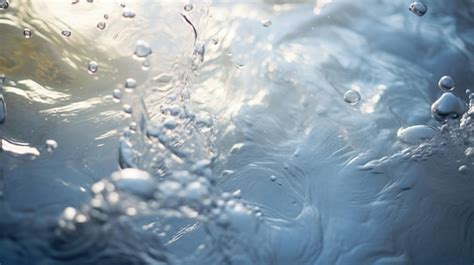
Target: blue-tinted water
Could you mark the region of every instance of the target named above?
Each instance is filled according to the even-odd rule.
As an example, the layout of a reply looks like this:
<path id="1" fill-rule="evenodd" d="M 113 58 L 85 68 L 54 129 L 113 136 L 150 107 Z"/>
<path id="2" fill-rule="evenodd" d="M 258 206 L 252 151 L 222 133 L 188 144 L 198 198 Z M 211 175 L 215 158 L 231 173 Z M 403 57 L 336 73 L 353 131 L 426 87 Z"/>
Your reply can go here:
<path id="1" fill-rule="evenodd" d="M 474 126 L 472 121 L 474 98 L 467 89 L 473 89 L 474 1 L 429 1 L 413 4 L 409 1 L 237 1 L 96 1 L 12 0 L 0 13 L 0 89 L 0 261 L 1 265 L 112 264 L 343 264 L 474 264 Z"/>

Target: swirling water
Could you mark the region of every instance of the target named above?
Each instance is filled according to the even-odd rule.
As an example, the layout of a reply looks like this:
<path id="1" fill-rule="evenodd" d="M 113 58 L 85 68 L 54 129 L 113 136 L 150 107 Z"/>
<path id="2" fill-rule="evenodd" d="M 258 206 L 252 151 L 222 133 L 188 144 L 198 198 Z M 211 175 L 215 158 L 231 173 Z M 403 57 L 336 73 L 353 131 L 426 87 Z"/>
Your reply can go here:
<path id="1" fill-rule="evenodd" d="M 474 1 L 427 1 L 425 14 L 410 12 L 411 2 L 381 0 L 359 1 L 204 1 L 83 1 L 16 0 L 0 10 L 0 71 L 2 88 L 0 98 L 0 264 L 376 264 L 474 264 L 474 124 L 474 96 L 467 90 L 473 85 Z"/>

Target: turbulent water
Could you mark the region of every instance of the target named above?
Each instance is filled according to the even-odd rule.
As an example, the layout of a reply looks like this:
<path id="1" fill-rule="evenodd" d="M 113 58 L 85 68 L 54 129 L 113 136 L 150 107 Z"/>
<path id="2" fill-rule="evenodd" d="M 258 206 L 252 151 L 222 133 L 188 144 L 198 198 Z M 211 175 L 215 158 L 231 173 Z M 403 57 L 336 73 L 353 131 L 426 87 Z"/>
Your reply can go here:
<path id="1" fill-rule="evenodd" d="M 385 0 L 349 1 L 328 0 L 298 1 L 198 1 L 0 0 L 0 265 L 184 264 L 355 265 L 363 264 L 474 265 L 474 95 L 468 89 L 474 86 L 474 0 L 425 0 L 426 4 Z"/>

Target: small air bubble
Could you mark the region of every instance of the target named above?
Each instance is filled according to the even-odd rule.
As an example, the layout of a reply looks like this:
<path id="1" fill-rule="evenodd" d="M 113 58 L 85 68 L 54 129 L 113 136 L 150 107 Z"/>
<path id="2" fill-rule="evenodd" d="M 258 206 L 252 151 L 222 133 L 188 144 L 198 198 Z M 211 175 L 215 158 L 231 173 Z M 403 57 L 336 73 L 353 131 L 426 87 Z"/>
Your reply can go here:
<path id="1" fill-rule="evenodd" d="M 130 19 L 135 17 L 136 15 L 136 14 L 127 8 L 124 8 L 122 15 L 124 18 L 128 18 Z"/>
<path id="2" fill-rule="evenodd" d="M 106 19 L 110 19 L 109 18 L 108 14 L 104 14 L 103 18 L 104 16 L 104 19 L 108 20 Z"/>
<path id="3" fill-rule="evenodd" d="M 410 5 L 409 10 L 416 15 L 421 17 L 422 16 L 426 14 L 428 10 L 427 6 L 424 3 L 416 1 Z"/>
<path id="4" fill-rule="evenodd" d="M 268 27 L 272 25 L 272 21 L 268 19 L 266 20 L 261 21 L 262 26 L 264 27 Z"/>
<path id="5" fill-rule="evenodd" d="M 211 40 L 212 44 L 217 45 L 219 43 L 219 39 L 218 38 L 214 38 Z"/>
<path id="6" fill-rule="evenodd" d="M 113 98 L 114 102 L 118 103 L 119 102 L 120 102 L 122 98 L 122 94 L 120 90 L 118 89 L 114 89 L 113 92 Z"/>
<path id="7" fill-rule="evenodd" d="M 353 89 L 346 91 L 344 95 L 344 100 L 345 102 L 350 104 L 353 105 L 357 104 L 361 99 L 361 96 L 359 92 Z"/>
<path id="8" fill-rule="evenodd" d="M 135 79 L 131 78 L 127 78 L 125 82 L 125 91 L 129 93 L 133 92 L 135 89 L 137 84 Z"/>
<path id="9" fill-rule="evenodd" d="M 193 10 L 193 5 L 191 4 L 187 4 L 184 6 L 184 10 L 187 12 L 189 12 Z"/>
<path id="10" fill-rule="evenodd" d="M 277 177 L 273 175 L 271 175 L 270 179 L 273 183 L 274 182 L 277 180 Z"/>
<path id="11" fill-rule="evenodd" d="M 50 139 L 45 142 L 46 146 L 46 150 L 51 153 L 52 152 L 56 149 L 57 149 L 58 145 L 56 141 Z"/>
<path id="12" fill-rule="evenodd" d="M 126 105 L 123 105 L 123 110 L 125 113 L 130 114 L 132 113 L 132 106 L 128 104 L 124 104 Z"/>
<path id="13" fill-rule="evenodd" d="M 469 170 L 469 168 L 465 165 L 461 165 L 458 169 L 459 172 L 463 174 L 467 173 Z"/>
<path id="14" fill-rule="evenodd" d="M 104 22 L 100 22 L 97 24 L 97 28 L 100 30 L 104 30 L 106 27 L 106 23 Z"/>
<path id="15" fill-rule="evenodd" d="M 99 66 L 97 62 L 93 61 L 91 61 L 88 66 L 88 72 L 91 74 L 95 74 L 98 70 Z"/>
<path id="16" fill-rule="evenodd" d="M 449 92 L 454 90 L 455 88 L 455 82 L 453 78 L 449 76 L 445 76 L 441 77 L 438 83 L 439 88 L 443 91 L 445 92 Z"/>
<path id="17" fill-rule="evenodd" d="M 31 29 L 26 29 L 28 28 L 24 29 L 23 34 L 26 39 L 27 39 L 31 38 L 33 34 Z"/>
<path id="18" fill-rule="evenodd" d="M 70 37 L 72 34 L 72 32 L 67 30 L 64 30 L 60 33 L 65 37 Z"/>
<path id="19" fill-rule="evenodd" d="M 139 58 L 144 58 L 148 56 L 152 53 L 152 50 L 148 43 L 144 41 L 140 40 L 139 39 L 136 43 L 136 47 L 134 53 L 135 56 Z"/>

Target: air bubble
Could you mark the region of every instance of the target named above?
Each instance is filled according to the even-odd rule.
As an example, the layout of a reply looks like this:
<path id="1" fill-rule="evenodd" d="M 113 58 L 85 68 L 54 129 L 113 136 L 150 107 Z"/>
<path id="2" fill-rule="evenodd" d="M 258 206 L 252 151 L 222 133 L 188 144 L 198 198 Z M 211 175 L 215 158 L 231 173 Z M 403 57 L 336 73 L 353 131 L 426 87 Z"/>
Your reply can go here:
<path id="1" fill-rule="evenodd" d="M 463 174 L 467 173 L 469 170 L 469 168 L 465 165 L 461 165 L 458 169 L 459 172 Z"/>
<path id="2" fill-rule="evenodd" d="M 4 10 L 8 8 L 9 6 L 9 1 L 7 0 L 0 0 L 0 10 Z"/>
<path id="3" fill-rule="evenodd" d="M 60 33 L 65 37 L 70 37 L 72 34 L 72 32 L 67 30 L 64 30 Z"/>
<path id="4" fill-rule="evenodd" d="M 93 61 L 91 61 L 88 66 L 88 72 L 91 74 L 95 74 L 98 70 L 99 66 L 97 62 Z"/>
<path id="5" fill-rule="evenodd" d="M 134 195 L 143 198 L 149 198 L 153 197 L 155 189 L 153 180 L 151 176 L 148 172 L 141 170 L 133 168 L 127 168 L 113 173 L 111 177 L 115 184 L 115 187 L 120 190 Z"/>
<path id="6" fill-rule="evenodd" d="M 455 86 L 455 82 L 453 78 L 449 76 L 445 76 L 441 77 L 438 83 L 438 85 L 441 90 L 445 92 L 449 92 L 454 90 Z"/>
<path id="7" fill-rule="evenodd" d="M 104 30 L 106 27 L 106 23 L 104 22 L 100 22 L 97 24 L 97 28 L 100 30 Z"/>
<path id="8" fill-rule="evenodd" d="M 132 106 L 128 104 L 124 104 L 126 105 L 123 105 L 123 110 L 125 113 L 130 114 L 132 113 Z"/>
<path id="9" fill-rule="evenodd" d="M 193 5 L 191 4 L 187 4 L 184 6 L 184 10 L 187 12 L 189 12 L 193 10 Z"/>
<path id="10" fill-rule="evenodd" d="M 31 38 L 33 34 L 31 29 L 25 28 L 23 32 L 24 37 L 27 39 Z"/>
<path id="11" fill-rule="evenodd" d="M 359 92 L 353 89 L 346 91 L 344 95 L 344 100 L 345 102 L 350 104 L 353 105 L 357 104 L 361 99 L 361 96 Z"/>
<path id="12" fill-rule="evenodd" d="M 143 71 L 148 71 L 150 66 L 150 61 L 147 59 L 145 59 L 142 64 L 141 67 Z"/>
<path id="13" fill-rule="evenodd" d="M 127 8 L 124 8 L 122 15 L 124 18 L 128 18 L 130 19 L 135 17 L 136 15 L 136 14 Z"/>
<path id="14" fill-rule="evenodd" d="M 137 83 L 136 85 L 136 80 L 132 78 L 127 78 L 125 82 L 125 91 L 129 93 L 133 92 L 135 90 Z"/>
<path id="15" fill-rule="evenodd" d="M 121 89 L 114 89 L 112 94 L 113 96 L 114 103 L 115 102 L 117 103 L 120 102 L 122 98 L 122 94 L 120 90 Z"/>
<path id="16" fill-rule="evenodd" d="M 104 16 L 104 19 L 108 20 L 106 19 L 110 19 L 109 18 L 108 14 L 104 14 L 103 18 Z"/>
<path id="17" fill-rule="evenodd" d="M 152 52 L 152 50 L 148 43 L 144 41 L 140 40 L 139 39 L 136 43 L 136 47 L 134 53 L 135 56 L 139 58 L 145 58 L 151 54 Z"/>
<path id="18" fill-rule="evenodd" d="M 441 122 L 445 121 L 449 119 L 455 119 L 460 118 L 467 109 L 466 104 L 459 98 L 453 94 L 449 92 L 445 92 L 439 99 L 432 104 L 431 109 L 432 117 Z"/>
<path id="19" fill-rule="evenodd" d="M 421 17 L 422 16 L 426 14 L 428 10 L 427 6 L 424 3 L 416 1 L 410 5 L 409 10 L 416 15 Z"/>
<path id="20" fill-rule="evenodd" d="M 211 40 L 212 44 L 217 45 L 219 43 L 219 39 L 218 38 L 214 38 Z"/>
<path id="21" fill-rule="evenodd" d="M 273 183 L 274 182 L 277 180 L 277 177 L 274 175 L 271 175 L 270 179 Z"/>
<path id="22" fill-rule="evenodd" d="M 412 126 L 405 128 L 400 128 L 397 132 L 397 136 L 398 140 L 404 143 L 411 144 L 418 144 L 422 142 L 430 140 L 438 134 L 438 131 L 433 128 L 426 125 L 414 125 L 416 126 Z"/>
<path id="23" fill-rule="evenodd" d="M 46 150 L 49 152 L 53 152 L 56 148 L 57 150 L 58 145 L 56 141 L 51 139 L 47 140 L 46 139 L 45 145 L 46 143 Z"/>
<path id="24" fill-rule="evenodd" d="M 261 21 L 262 26 L 264 27 L 268 27 L 272 25 L 272 21 L 268 19 L 266 20 Z"/>

